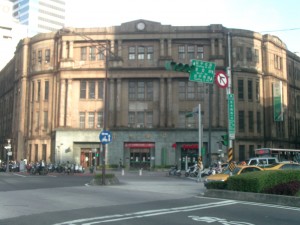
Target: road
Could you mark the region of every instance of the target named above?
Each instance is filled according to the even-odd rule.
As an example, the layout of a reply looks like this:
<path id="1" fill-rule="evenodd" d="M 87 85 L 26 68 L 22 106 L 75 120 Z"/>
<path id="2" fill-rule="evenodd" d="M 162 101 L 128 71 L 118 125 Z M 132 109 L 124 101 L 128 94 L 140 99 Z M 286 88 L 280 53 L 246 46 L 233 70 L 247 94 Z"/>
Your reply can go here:
<path id="1" fill-rule="evenodd" d="M 86 224 L 139 225 L 177 224 L 181 225 L 206 224 L 215 225 L 219 224 L 252 225 L 298 225 L 300 208 L 230 200 L 206 198 L 201 195 L 205 189 L 202 184 L 191 179 L 174 177 L 167 177 L 165 173 L 145 172 L 141 175 L 137 172 L 126 173 L 122 176 L 120 172 L 115 172 L 120 181 L 120 185 L 100 186 L 87 186 L 92 177 L 87 175 L 80 175 L 68 176 L 62 175 L 40 176 L 30 176 L 19 174 L 12 174 L 0 173 L 0 225 L 20 224 L 25 225 L 46 224 L 44 225 Z"/>

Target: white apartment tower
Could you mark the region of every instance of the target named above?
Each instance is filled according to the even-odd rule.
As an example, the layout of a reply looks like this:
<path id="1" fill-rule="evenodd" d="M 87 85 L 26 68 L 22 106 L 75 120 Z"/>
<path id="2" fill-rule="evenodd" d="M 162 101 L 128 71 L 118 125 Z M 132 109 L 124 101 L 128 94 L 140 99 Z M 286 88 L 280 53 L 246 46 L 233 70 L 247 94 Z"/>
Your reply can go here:
<path id="1" fill-rule="evenodd" d="M 13 4 L 13 17 L 17 19 L 22 24 L 27 25 L 27 32 L 28 36 L 32 36 L 38 33 L 45 33 L 58 30 L 64 26 L 65 20 L 65 0 L 10 0 Z"/>
<path id="2" fill-rule="evenodd" d="M 26 35 L 25 28 L 23 25 L 19 24 L 17 20 L 13 18 L 12 13 L 13 7 L 13 3 L 7 0 L 4 0 L 0 1 L 0 47 L 1 51 L 0 56 L 0 70 L 13 58 L 16 47 L 20 39 L 24 38 Z"/>

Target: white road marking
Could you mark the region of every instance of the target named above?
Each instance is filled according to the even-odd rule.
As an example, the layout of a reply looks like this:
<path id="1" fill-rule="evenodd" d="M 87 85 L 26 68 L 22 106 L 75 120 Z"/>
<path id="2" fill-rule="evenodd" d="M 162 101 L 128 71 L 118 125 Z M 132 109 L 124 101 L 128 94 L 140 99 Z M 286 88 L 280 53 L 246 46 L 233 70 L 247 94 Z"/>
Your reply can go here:
<path id="1" fill-rule="evenodd" d="M 133 213 L 125 214 L 119 214 L 108 216 L 89 218 L 81 219 L 54 224 L 57 225 L 68 225 L 72 224 L 73 225 L 77 224 L 86 225 L 98 224 L 102 223 L 126 220 L 137 218 L 140 218 L 153 216 L 162 215 L 181 212 L 186 212 L 209 208 L 225 206 L 229 205 L 236 204 L 236 201 L 227 200 L 220 202 L 210 203 L 198 205 L 180 207 L 163 209 L 151 210 L 137 212 Z"/>

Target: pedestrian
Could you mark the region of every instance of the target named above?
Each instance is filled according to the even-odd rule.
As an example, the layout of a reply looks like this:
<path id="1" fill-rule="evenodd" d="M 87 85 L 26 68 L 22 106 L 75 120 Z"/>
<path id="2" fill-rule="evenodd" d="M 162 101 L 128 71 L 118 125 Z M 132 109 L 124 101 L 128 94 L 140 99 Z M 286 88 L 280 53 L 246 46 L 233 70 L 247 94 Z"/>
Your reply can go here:
<path id="1" fill-rule="evenodd" d="M 119 164 L 119 169 L 122 169 L 122 159 L 120 157 Z"/>

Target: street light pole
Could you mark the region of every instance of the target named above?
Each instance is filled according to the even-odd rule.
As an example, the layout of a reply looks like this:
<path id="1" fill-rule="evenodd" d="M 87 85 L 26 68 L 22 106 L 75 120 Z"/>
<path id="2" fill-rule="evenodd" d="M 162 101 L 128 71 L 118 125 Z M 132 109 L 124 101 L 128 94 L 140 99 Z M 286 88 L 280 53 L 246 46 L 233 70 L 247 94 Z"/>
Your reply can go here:
<path id="1" fill-rule="evenodd" d="M 103 130 L 107 130 L 107 126 L 108 112 L 107 107 L 108 109 L 108 59 L 109 55 L 108 46 L 108 40 L 106 41 L 105 56 L 105 70 L 104 89 L 104 112 L 103 119 L 104 117 L 103 126 Z M 105 169 L 106 161 L 105 163 L 106 151 L 106 145 L 108 144 L 102 144 L 103 148 L 102 156 L 102 184 L 105 185 L 105 175 L 106 171 Z"/>

